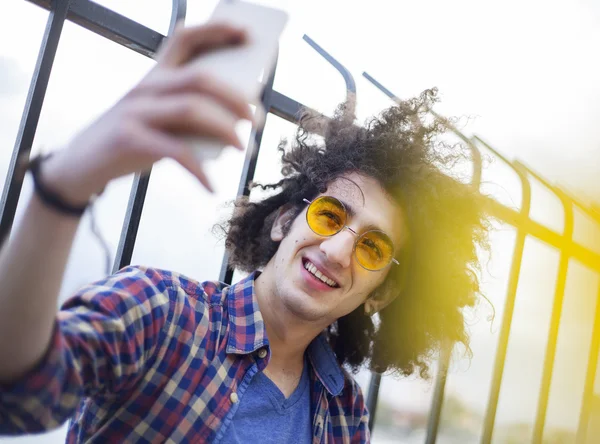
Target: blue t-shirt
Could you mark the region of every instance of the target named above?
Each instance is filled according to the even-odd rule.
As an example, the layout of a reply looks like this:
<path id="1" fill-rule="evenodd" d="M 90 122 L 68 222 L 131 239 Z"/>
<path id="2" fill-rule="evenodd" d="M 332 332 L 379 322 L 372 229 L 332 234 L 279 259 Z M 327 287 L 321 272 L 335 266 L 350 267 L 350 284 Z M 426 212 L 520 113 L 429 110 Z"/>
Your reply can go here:
<path id="1" fill-rule="evenodd" d="M 240 400 L 236 411 L 227 429 L 221 442 L 226 444 L 235 443 L 259 443 L 263 444 L 300 443 L 311 443 L 311 415 L 308 364 L 305 359 L 304 369 L 299 384 L 287 400 L 277 386 L 266 376 L 261 372 L 256 373 Z"/>

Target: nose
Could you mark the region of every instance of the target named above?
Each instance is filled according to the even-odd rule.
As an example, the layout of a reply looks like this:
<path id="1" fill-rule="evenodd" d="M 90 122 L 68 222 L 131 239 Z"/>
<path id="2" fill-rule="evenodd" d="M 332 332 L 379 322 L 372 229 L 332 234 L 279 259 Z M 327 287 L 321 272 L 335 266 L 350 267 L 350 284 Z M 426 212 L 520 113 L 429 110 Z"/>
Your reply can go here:
<path id="1" fill-rule="evenodd" d="M 330 237 L 323 240 L 320 245 L 320 249 L 325 255 L 330 262 L 339 264 L 342 268 L 346 268 L 350 266 L 352 258 L 353 246 L 354 248 L 355 235 L 349 230 L 345 229 Z"/>

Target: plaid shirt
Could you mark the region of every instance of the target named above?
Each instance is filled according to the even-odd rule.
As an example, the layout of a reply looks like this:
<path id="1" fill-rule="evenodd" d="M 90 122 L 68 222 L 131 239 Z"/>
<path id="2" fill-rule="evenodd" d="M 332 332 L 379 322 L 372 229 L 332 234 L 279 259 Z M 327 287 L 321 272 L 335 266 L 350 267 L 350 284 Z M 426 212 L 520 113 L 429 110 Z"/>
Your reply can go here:
<path id="1" fill-rule="evenodd" d="M 17 434 L 41 432 L 55 428 L 70 418 L 67 443 L 90 442 L 192 443 L 220 441 L 252 376 L 266 367 L 270 358 L 269 343 L 254 292 L 256 272 L 232 287 L 216 282 L 197 283 L 179 274 L 149 268 L 129 267 L 103 281 L 85 287 L 66 303 L 58 314 L 51 346 L 41 363 L 20 381 L 0 389 L 0 434 Z M 360 443 L 369 441 L 368 415 L 360 388 L 350 376 L 339 367 L 325 337 L 322 333 L 309 346 L 313 443 Z"/>

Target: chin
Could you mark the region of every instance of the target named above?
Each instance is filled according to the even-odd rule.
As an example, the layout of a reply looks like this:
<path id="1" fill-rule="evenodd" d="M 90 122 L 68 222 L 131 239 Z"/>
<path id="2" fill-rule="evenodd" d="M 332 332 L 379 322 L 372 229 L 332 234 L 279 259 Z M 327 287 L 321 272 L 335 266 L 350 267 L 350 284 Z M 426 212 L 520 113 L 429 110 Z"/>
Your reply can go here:
<path id="1" fill-rule="evenodd" d="M 283 302 L 288 311 L 298 318 L 307 321 L 312 322 L 322 320 L 327 315 L 328 310 L 320 304 L 316 303 L 308 294 L 295 294 L 284 298 Z"/>

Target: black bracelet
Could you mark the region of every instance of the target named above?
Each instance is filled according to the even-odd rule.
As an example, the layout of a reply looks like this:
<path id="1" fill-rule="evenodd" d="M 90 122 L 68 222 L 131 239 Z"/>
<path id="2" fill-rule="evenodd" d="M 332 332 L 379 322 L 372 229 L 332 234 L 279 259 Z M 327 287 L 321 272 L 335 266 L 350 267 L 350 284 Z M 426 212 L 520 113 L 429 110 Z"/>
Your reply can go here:
<path id="1" fill-rule="evenodd" d="M 44 155 L 38 155 L 29 162 L 27 169 L 31 172 L 36 193 L 43 203 L 52 208 L 62 213 L 74 216 L 81 216 L 85 211 L 88 205 L 87 203 L 82 206 L 75 206 L 66 202 L 55 192 L 46 187 L 41 180 L 40 175 L 40 167 L 42 162 L 51 157 L 52 153 L 49 153 Z"/>

